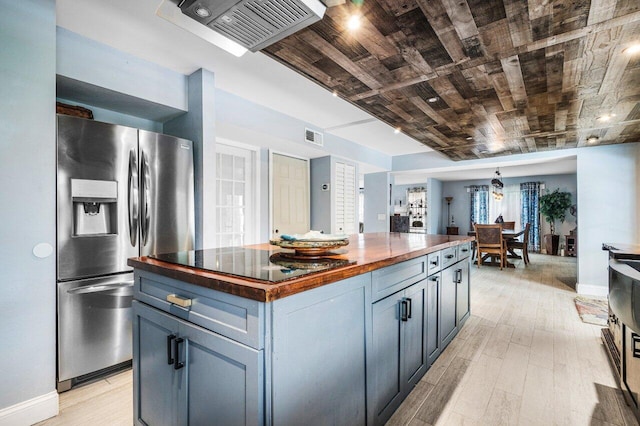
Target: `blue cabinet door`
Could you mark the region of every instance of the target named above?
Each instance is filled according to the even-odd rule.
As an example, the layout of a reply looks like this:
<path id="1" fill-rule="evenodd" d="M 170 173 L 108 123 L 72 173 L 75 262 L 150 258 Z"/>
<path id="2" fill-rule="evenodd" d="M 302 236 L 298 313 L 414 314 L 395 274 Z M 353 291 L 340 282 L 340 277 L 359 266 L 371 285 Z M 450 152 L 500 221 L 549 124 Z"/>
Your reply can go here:
<path id="1" fill-rule="evenodd" d="M 178 336 L 179 321 L 137 301 L 133 301 L 133 340 L 134 412 L 134 425 L 174 425 L 185 424 L 179 420 L 179 385 L 182 378 L 181 372 L 177 375 L 171 362 L 173 343 L 171 336 Z"/>
<path id="2" fill-rule="evenodd" d="M 254 349 L 197 326 L 181 321 L 179 335 L 185 340 L 179 349 L 180 359 L 184 360 L 186 379 L 182 391 L 186 394 L 183 418 L 187 418 L 187 424 L 192 425 L 240 426 L 249 425 L 258 425 L 263 423 L 263 351 Z"/>
<path id="3" fill-rule="evenodd" d="M 457 326 L 459 330 L 470 315 L 470 280 L 469 273 L 470 275 L 469 260 L 465 259 L 457 263 L 454 267 L 455 273 L 458 274 L 457 283 L 456 304 Z"/>
<path id="4" fill-rule="evenodd" d="M 370 364 L 374 369 L 374 395 L 373 402 L 375 409 L 375 424 L 383 424 L 391 415 L 400 404 L 402 400 L 403 382 L 401 375 L 401 364 L 402 360 L 401 345 L 402 321 L 400 320 L 403 295 L 402 291 L 372 304 L 373 356 Z"/>
<path id="5" fill-rule="evenodd" d="M 440 300 L 440 321 L 442 341 L 441 344 L 441 350 L 443 350 L 451 341 L 457 332 L 456 302 L 457 286 L 455 270 L 455 267 L 449 267 L 442 271 L 441 293 Z"/>
<path id="6" fill-rule="evenodd" d="M 427 308 L 427 289 L 428 281 L 424 280 L 406 289 L 404 293 L 404 298 L 407 308 L 406 320 L 403 324 L 403 332 L 402 353 L 403 357 L 402 370 L 402 377 L 404 382 L 407 387 L 407 393 L 419 381 L 426 371 L 428 366 L 427 353 Z"/>
<path id="7" fill-rule="evenodd" d="M 263 407 L 264 369 L 263 351 L 254 349 L 174 317 L 134 300 L 134 420 L 137 425 L 167 426 L 184 425 L 259 425 L 264 423 Z"/>
<path id="8" fill-rule="evenodd" d="M 426 305 L 427 317 L 427 352 L 428 364 L 430 367 L 440 354 L 440 346 L 441 342 L 440 333 L 440 313 L 439 308 L 440 304 L 439 299 L 440 293 L 441 275 L 439 272 L 428 277 L 427 282 L 427 301 Z"/>

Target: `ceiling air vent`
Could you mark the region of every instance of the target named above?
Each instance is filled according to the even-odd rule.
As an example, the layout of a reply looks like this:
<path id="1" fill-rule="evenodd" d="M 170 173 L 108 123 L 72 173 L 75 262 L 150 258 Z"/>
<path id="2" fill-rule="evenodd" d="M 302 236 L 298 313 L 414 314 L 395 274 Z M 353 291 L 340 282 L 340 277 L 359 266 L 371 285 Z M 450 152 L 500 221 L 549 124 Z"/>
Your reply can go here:
<path id="1" fill-rule="evenodd" d="M 323 146 L 323 134 L 307 128 L 305 128 L 305 141 L 319 146 Z"/>
<path id="2" fill-rule="evenodd" d="M 182 13 L 254 52 L 259 50 L 321 19 L 324 14 L 326 7 L 318 0 L 185 0 L 178 3 Z"/>

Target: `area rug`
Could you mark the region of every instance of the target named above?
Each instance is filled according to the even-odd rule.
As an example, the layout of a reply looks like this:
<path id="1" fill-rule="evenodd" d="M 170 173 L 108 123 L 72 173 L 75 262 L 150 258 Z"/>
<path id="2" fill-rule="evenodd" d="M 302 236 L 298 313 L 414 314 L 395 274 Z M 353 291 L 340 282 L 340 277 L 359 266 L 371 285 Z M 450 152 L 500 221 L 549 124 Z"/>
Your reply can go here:
<path id="1" fill-rule="evenodd" d="M 576 296 L 574 300 L 576 308 L 580 317 L 583 322 L 600 326 L 607 326 L 608 308 L 607 299 L 603 299 L 581 296 Z"/>

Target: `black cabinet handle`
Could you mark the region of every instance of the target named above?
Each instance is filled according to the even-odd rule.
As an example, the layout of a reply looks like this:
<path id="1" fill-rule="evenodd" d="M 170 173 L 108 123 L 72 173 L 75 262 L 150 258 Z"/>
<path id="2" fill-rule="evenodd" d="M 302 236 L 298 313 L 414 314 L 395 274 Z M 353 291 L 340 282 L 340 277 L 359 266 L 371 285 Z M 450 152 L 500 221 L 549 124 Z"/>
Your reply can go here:
<path id="1" fill-rule="evenodd" d="M 640 349 L 636 346 L 638 345 L 636 344 L 640 342 L 640 335 L 639 335 L 635 333 L 631 333 L 632 343 L 632 347 L 633 357 L 636 358 L 640 358 Z"/>
<path id="2" fill-rule="evenodd" d="M 401 321 L 406 322 L 408 319 L 407 313 L 408 307 L 407 301 L 406 300 L 402 300 L 401 303 Z"/>
<path id="3" fill-rule="evenodd" d="M 168 365 L 174 364 L 174 360 L 172 356 L 172 350 L 171 346 L 172 340 L 176 338 L 176 335 L 172 334 L 167 336 L 167 359 Z"/>
<path id="4" fill-rule="evenodd" d="M 431 265 L 436 266 L 438 265 L 438 258 L 434 259 L 436 260 L 430 262 Z"/>
<path id="5" fill-rule="evenodd" d="M 457 269 L 455 272 L 455 282 L 456 284 L 460 284 L 462 281 L 462 269 Z"/>
<path id="6" fill-rule="evenodd" d="M 445 256 L 446 259 L 450 259 L 456 256 L 453 255 L 451 254 Z"/>
<path id="7" fill-rule="evenodd" d="M 439 281 L 440 277 L 436 275 L 436 276 L 429 277 L 430 282 L 431 281 L 435 281 L 435 282 Z"/>
<path id="8" fill-rule="evenodd" d="M 461 252 L 465 253 L 469 251 L 470 250 L 466 248 L 462 248 L 464 249 L 461 249 Z"/>
<path id="9" fill-rule="evenodd" d="M 406 298 L 406 300 L 408 304 L 408 311 L 407 316 L 409 320 L 412 316 L 412 302 L 411 298 Z"/>
<path id="10" fill-rule="evenodd" d="M 174 341 L 174 352 L 175 356 L 174 363 L 174 369 L 176 370 L 180 369 L 184 367 L 184 362 L 180 362 L 179 358 L 180 352 L 179 353 L 180 348 L 180 344 L 184 342 L 184 339 L 180 338 L 176 338 Z"/>

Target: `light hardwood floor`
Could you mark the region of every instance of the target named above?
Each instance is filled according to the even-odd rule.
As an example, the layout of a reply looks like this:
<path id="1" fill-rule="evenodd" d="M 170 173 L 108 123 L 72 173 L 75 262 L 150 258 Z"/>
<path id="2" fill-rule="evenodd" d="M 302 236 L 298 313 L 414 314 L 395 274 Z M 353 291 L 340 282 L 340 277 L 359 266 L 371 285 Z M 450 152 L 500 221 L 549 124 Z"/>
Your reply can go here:
<path id="1" fill-rule="evenodd" d="M 600 327 L 582 323 L 574 306 L 576 271 L 576 259 L 531 254 L 531 264 L 526 267 L 519 261 L 516 269 L 500 270 L 494 267 L 471 268 L 471 316 L 464 327 L 389 421 L 388 425 L 426 426 L 431 425 L 589 425 L 637 425 L 618 388 L 600 339 Z M 132 425 L 131 371 L 127 371 L 93 384 L 75 389 L 60 395 L 60 415 L 39 425 Z"/>

